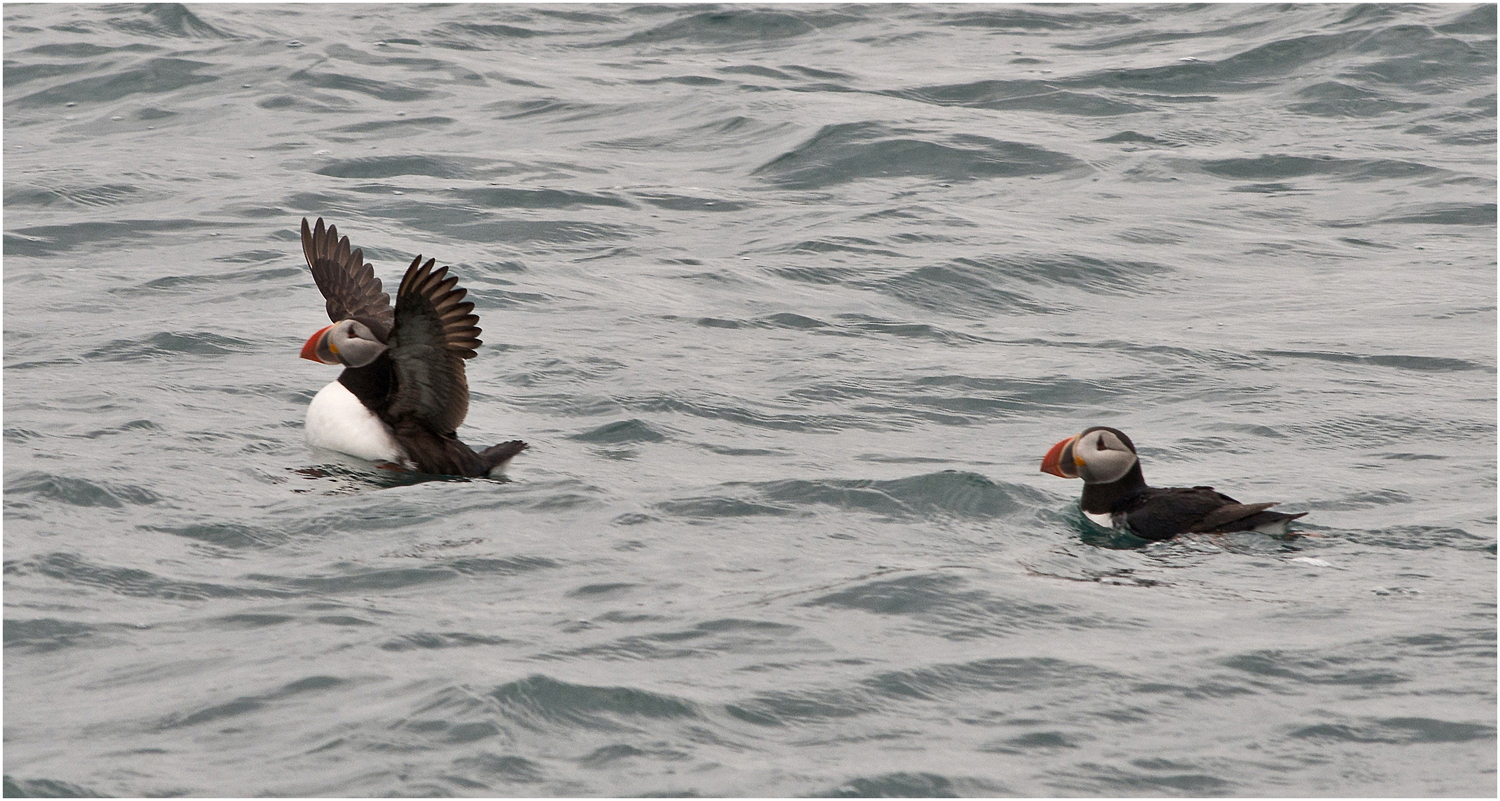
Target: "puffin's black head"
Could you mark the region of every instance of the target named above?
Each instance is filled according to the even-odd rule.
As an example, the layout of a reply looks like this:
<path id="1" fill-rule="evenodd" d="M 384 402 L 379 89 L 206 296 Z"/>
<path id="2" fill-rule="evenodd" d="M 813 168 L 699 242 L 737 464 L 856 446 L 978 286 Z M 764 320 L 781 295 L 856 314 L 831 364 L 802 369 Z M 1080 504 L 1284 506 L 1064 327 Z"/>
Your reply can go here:
<path id="1" fill-rule="evenodd" d="M 1057 443 L 1048 451 L 1041 465 L 1041 471 L 1065 478 L 1081 478 L 1088 484 L 1110 483 L 1122 479 L 1138 462 L 1135 447 L 1127 435 L 1116 429 L 1105 427 L 1092 427 L 1079 434 Z"/>

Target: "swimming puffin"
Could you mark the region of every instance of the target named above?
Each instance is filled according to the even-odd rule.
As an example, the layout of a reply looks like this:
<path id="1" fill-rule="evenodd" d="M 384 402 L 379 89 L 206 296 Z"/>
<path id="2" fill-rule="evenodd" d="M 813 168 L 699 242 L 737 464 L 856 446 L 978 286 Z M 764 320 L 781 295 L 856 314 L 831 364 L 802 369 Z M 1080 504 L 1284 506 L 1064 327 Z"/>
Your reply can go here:
<path id="1" fill-rule="evenodd" d="M 1251 530 L 1269 534 L 1284 534 L 1288 523 L 1308 513 L 1290 514 L 1266 511 L 1277 503 L 1242 504 L 1206 485 L 1188 488 L 1150 488 L 1144 480 L 1135 446 L 1123 432 L 1109 427 L 1092 427 L 1051 447 L 1041 465 L 1041 471 L 1065 478 L 1082 478 L 1085 483 L 1080 505 L 1087 518 L 1101 526 L 1126 530 L 1145 540 L 1164 540 L 1183 533 L 1225 533 Z"/>
<path id="2" fill-rule="evenodd" d="M 338 378 L 318 392 L 307 411 L 306 433 L 309 444 L 380 463 L 437 475 L 498 476 L 511 458 L 529 446 L 518 439 L 476 452 L 458 439 L 455 432 L 466 416 L 469 399 L 464 364 L 480 347 L 478 317 L 446 266 L 433 270 L 435 260 L 416 257 L 401 280 L 394 309 L 361 249 L 351 249 L 349 240 L 320 218 L 312 228 L 305 217 L 300 230 L 304 254 L 333 324 L 314 333 L 302 347 L 301 358 L 345 368 Z"/>

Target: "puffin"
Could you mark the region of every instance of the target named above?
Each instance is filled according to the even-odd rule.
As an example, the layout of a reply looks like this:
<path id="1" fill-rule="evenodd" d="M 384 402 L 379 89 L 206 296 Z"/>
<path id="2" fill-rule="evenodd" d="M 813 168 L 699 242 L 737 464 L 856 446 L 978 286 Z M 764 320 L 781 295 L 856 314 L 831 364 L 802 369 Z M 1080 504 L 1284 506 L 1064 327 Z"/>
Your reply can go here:
<path id="1" fill-rule="evenodd" d="M 1123 529 L 1145 540 L 1163 540 L 1185 533 L 1223 533 L 1253 531 L 1269 534 L 1285 534 L 1288 523 L 1307 514 L 1268 511 L 1276 502 L 1244 504 L 1205 485 L 1186 488 L 1159 488 L 1146 485 L 1134 443 L 1122 431 L 1107 427 L 1091 427 L 1050 447 L 1042 462 L 1040 471 L 1065 478 L 1081 478 L 1085 484 L 1079 507 L 1091 521 L 1106 528 Z"/>
<path id="2" fill-rule="evenodd" d="M 529 446 L 519 439 L 475 451 L 455 436 L 470 403 L 464 361 L 474 357 L 481 342 L 473 305 L 446 266 L 434 269 L 435 260 L 416 256 L 399 284 L 394 308 L 360 249 L 351 249 L 350 240 L 320 218 L 312 227 L 304 217 L 300 228 L 303 251 L 332 323 L 308 337 L 301 351 L 301 358 L 344 368 L 339 377 L 316 393 L 308 409 L 304 431 L 309 445 L 351 455 L 386 467 L 444 476 L 499 477 L 508 461 Z"/>

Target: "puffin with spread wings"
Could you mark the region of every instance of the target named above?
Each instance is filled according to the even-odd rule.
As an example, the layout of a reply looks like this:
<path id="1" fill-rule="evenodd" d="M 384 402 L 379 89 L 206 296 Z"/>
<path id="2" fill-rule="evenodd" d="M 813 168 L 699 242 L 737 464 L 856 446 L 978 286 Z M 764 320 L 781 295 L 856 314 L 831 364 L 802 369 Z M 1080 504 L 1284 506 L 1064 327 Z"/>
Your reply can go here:
<path id="1" fill-rule="evenodd" d="M 333 323 L 313 334 L 301 350 L 301 358 L 345 368 L 338 378 L 318 392 L 307 411 L 306 433 L 309 444 L 386 465 L 438 475 L 499 476 L 509 460 L 529 446 L 518 439 L 476 451 L 459 440 L 455 432 L 466 416 L 469 400 L 464 361 L 474 357 L 481 343 L 473 304 L 445 266 L 434 270 L 435 259 L 415 258 L 400 282 L 394 308 L 360 249 L 351 249 L 349 240 L 320 218 L 312 228 L 304 217 L 300 231 L 304 254 Z"/>

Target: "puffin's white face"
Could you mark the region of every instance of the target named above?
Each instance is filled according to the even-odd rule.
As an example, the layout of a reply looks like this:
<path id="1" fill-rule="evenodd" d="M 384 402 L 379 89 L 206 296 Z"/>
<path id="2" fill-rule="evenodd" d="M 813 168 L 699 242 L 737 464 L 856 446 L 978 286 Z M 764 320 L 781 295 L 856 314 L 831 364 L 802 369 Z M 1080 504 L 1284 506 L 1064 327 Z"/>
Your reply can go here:
<path id="1" fill-rule="evenodd" d="M 1080 435 L 1072 447 L 1078 476 L 1088 483 L 1109 483 L 1121 479 L 1138 461 L 1137 455 L 1118 433 L 1110 429 L 1100 428 L 1087 431 Z"/>
<path id="2" fill-rule="evenodd" d="M 300 357 L 326 364 L 353 367 L 362 367 L 371 363 L 387 350 L 387 346 L 379 341 L 368 327 L 355 320 L 347 319 L 319 330 L 306 341 Z"/>
<path id="3" fill-rule="evenodd" d="M 1125 476 L 1138 461 L 1132 443 L 1123 433 L 1111 428 L 1095 427 L 1057 443 L 1050 449 L 1042 464 L 1041 471 L 1066 478 L 1081 478 L 1087 483 L 1094 484 L 1115 482 Z"/>

